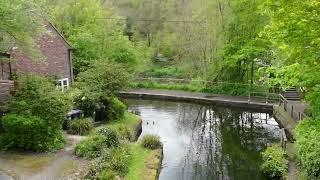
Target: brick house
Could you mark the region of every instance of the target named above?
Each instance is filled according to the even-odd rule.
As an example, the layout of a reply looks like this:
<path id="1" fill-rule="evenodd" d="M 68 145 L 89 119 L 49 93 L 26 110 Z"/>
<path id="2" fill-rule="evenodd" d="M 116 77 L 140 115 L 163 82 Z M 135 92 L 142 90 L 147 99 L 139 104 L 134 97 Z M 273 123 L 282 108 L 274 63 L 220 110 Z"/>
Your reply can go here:
<path id="1" fill-rule="evenodd" d="M 70 83 L 73 81 L 72 58 L 72 48 L 71 46 L 57 29 L 55 26 L 50 23 L 46 24 L 46 31 L 41 36 L 37 38 L 35 42 L 39 47 L 40 55 L 40 59 L 33 59 L 24 52 L 18 48 L 14 48 L 9 52 L 7 52 L 7 56 L 9 57 L 9 61 L 5 62 L 1 62 L 0 67 L 1 72 L 0 79 L 5 80 L 9 79 L 15 75 L 20 74 L 33 74 L 46 76 L 53 77 L 57 79 L 57 85 L 63 89 L 68 88 Z"/>

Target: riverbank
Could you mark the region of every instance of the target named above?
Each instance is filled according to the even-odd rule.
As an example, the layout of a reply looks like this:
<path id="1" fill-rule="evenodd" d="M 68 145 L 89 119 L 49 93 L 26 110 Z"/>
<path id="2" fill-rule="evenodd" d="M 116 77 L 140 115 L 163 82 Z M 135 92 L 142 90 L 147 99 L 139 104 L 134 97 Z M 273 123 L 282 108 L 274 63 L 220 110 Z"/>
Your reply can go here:
<path id="1" fill-rule="evenodd" d="M 131 141 L 130 156 L 128 164 L 128 168 L 129 170 L 127 174 L 123 179 L 130 180 L 139 180 L 143 177 L 142 179 L 147 180 L 157 180 L 160 173 L 163 154 L 163 149 L 150 150 L 145 148 L 141 146 L 141 144 L 137 141 L 142 131 L 142 119 L 138 116 L 131 113 L 126 112 L 124 116 L 121 120 L 112 122 L 105 125 L 116 129 L 119 131 L 123 131 L 123 129 L 127 129 L 129 133 L 128 139 Z"/>
<path id="2" fill-rule="evenodd" d="M 261 99 L 254 100 L 249 103 L 246 98 L 242 97 L 233 97 L 212 95 L 207 93 L 193 93 L 180 91 L 156 90 L 137 89 L 135 90 L 131 90 L 124 92 L 120 92 L 118 96 L 125 98 L 143 99 L 160 100 L 166 100 L 187 102 L 211 104 L 222 105 L 226 105 L 230 107 L 236 107 L 247 108 L 260 111 L 263 110 L 272 111 L 275 118 L 280 125 L 285 129 L 287 137 L 290 142 L 287 142 L 286 150 L 288 155 L 289 165 L 288 174 L 288 178 L 293 180 L 297 179 L 298 173 L 297 165 L 295 157 L 295 148 L 293 143 L 295 139 L 295 129 L 297 122 L 293 120 L 287 112 L 282 108 L 276 104 L 268 104 L 261 102 Z"/>
<path id="3" fill-rule="evenodd" d="M 125 177 L 126 180 L 157 180 L 159 176 L 160 173 L 163 156 L 163 148 L 154 150 L 150 150 L 142 147 L 140 144 L 136 143 L 133 147 L 131 151 L 131 157 L 129 163 L 129 172 Z"/>

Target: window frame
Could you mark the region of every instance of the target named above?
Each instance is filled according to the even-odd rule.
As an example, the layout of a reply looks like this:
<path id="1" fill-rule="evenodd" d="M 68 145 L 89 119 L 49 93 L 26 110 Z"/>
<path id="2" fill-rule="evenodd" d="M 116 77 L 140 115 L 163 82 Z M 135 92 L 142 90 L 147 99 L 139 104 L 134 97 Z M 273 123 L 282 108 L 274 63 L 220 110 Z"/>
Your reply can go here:
<path id="1" fill-rule="evenodd" d="M 64 79 L 60 79 L 56 82 L 59 82 L 57 84 L 57 88 L 62 90 L 63 91 L 66 89 L 68 89 L 70 84 L 69 82 L 69 78 L 62 78 Z M 63 84 L 66 82 L 66 85 Z"/>

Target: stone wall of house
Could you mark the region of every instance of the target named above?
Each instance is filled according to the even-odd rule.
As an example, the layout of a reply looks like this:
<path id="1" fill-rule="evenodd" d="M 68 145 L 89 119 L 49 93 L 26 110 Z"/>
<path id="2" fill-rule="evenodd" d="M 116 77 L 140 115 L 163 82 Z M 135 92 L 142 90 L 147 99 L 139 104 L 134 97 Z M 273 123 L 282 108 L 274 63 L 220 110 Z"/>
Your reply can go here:
<path id="1" fill-rule="evenodd" d="M 9 99 L 11 95 L 11 93 L 13 93 L 15 89 L 14 88 L 14 83 L 13 81 L 5 80 L 0 80 L 0 115 L 1 117 L 1 113 L 4 111 L 6 104 Z"/>
<path id="2" fill-rule="evenodd" d="M 26 74 L 24 73 L 57 77 L 58 78 L 69 78 L 69 80 L 72 80 L 72 74 L 70 58 L 70 48 L 65 41 L 52 26 L 48 25 L 47 30 L 36 42 L 39 47 L 40 55 L 33 55 L 33 59 L 24 52 L 18 49 L 11 53 L 11 62 L 12 72 L 18 74 Z"/>

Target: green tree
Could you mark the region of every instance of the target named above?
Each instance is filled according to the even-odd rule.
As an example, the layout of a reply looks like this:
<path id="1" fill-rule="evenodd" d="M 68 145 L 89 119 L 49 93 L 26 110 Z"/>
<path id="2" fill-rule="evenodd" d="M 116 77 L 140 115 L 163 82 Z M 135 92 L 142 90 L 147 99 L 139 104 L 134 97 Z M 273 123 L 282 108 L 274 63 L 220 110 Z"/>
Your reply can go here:
<path id="1" fill-rule="evenodd" d="M 90 1 L 84 0 L 67 0 L 56 4 L 52 13 L 52 18 L 74 47 L 74 71 L 76 75 L 88 69 L 93 62 L 101 59 L 116 62 L 126 64 L 130 67 L 135 67 L 138 63 L 144 59 L 144 49 L 135 46 L 124 33 L 124 24 L 125 23 L 112 18 L 117 18 L 110 5 L 104 6 L 100 0 L 94 0 Z"/>
<path id="2" fill-rule="evenodd" d="M 76 99 L 76 105 L 80 108 L 85 111 L 85 116 L 91 116 L 94 111 L 98 108 L 103 105 L 107 106 L 108 104 L 119 106 L 120 109 L 122 109 L 122 105 L 118 103 L 112 103 L 116 92 L 126 87 L 129 83 L 129 75 L 125 68 L 122 65 L 114 63 L 110 63 L 106 61 L 96 61 L 86 72 L 81 72 L 77 78 L 77 81 L 75 85 L 81 91 Z M 111 106 L 106 108 L 112 108 Z"/>
<path id="3" fill-rule="evenodd" d="M 276 69 L 276 77 L 275 81 L 279 83 L 284 88 L 292 86 L 303 88 L 307 95 L 307 99 L 311 105 L 311 110 L 315 113 L 319 112 L 320 106 L 316 97 L 319 92 L 318 84 L 320 83 L 320 66 L 319 64 L 320 54 L 318 50 L 320 43 L 320 29 L 318 28 L 320 21 L 320 11 L 319 13 L 320 3 L 316 0 L 300 1 L 296 0 L 288 1 L 283 0 L 279 1 L 273 0 L 267 0 L 264 4 L 265 13 L 271 17 L 272 21 L 265 29 L 263 35 L 269 39 L 272 43 L 274 48 L 274 55 L 275 59 L 273 62 L 274 69 Z"/>
<path id="4" fill-rule="evenodd" d="M 41 18 L 41 14 L 36 2 L 35 1 L 21 0 L 1 0 L 0 3 L 0 52 L 3 53 L 7 51 L 16 46 L 25 50 L 25 51 L 35 53 L 37 48 L 34 42 L 34 37 L 40 33 L 42 29 L 43 23 L 43 19 Z M 1 59 L 1 53 L 0 56 Z"/>

